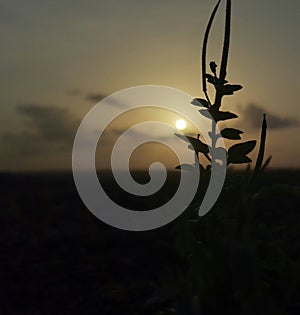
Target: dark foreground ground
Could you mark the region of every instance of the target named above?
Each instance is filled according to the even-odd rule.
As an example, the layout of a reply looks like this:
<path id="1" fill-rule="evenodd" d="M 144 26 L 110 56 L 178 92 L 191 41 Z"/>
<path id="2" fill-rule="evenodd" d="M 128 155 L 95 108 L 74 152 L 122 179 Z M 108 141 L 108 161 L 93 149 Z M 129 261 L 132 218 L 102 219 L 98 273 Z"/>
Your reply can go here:
<path id="1" fill-rule="evenodd" d="M 189 229 L 184 216 L 163 228 L 147 232 L 128 232 L 115 229 L 106 225 L 93 216 L 85 207 L 77 194 L 71 174 L 1 174 L 0 222 L 1 226 L 0 251 L 0 314 L 104 314 L 300 314 L 300 171 L 270 171 L 263 176 L 259 189 L 250 196 L 252 204 L 244 206 L 243 211 L 251 212 L 251 219 L 231 211 L 239 194 L 238 175 L 231 175 L 233 183 L 227 183 L 219 204 L 199 225 L 202 230 L 190 235 L 194 228 Z M 140 199 L 135 207 L 145 210 L 149 204 Z M 174 189 L 170 185 L 162 195 L 172 194 Z M 133 201 L 126 199 L 125 203 L 135 206 Z M 188 229 L 182 232 L 181 226 Z"/>

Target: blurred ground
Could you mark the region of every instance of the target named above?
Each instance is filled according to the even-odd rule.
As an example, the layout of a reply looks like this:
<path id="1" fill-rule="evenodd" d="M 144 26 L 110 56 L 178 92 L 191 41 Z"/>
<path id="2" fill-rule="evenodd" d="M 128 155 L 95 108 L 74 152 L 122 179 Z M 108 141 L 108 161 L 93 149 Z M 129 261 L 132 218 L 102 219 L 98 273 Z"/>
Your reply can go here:
<path id="1" fill-rule="evenodd" d="M 171 247 L 172 237 L 170 231 L 176 222 L 158 230 L 137 233 L 121 231 L 108 226 L 97 219 L 85 208 L 77 193 L 71 173 L 28 174 L 4 174 L 0 175 L 1 188 L 0 209 L 1 230 L 0 247 L 0 314 L 70 314 L 158 314 L 162 306 L 150 302 L 163 274 L 169 273 L 170 268 L 180 270 L 184 265 Z M 291 226 L 300 226 L 299 196 L 300 171 L 290 171 L 285 170 L 267 172 L 262 179 L 260 192 L 254 196 L 257 208 L 261 210 L 260 221 L 272 227 L 272 233 L 265 238 L 271 243 L 275 232 L 283 235 L 287 245 L 292 243 L 291 254 L 299 270 L 300 244 L 300 233 L 293 234 L 286 232 Z M 171 194 L 175 191 L 170 183 L 164 194 Z M 295 301 L 291 301 L 293 310 L 299 310 Z M 140 200 L 137 208 L 143 207 L 143 200 Z M 281 280 L 278 286 L 289 285 Z M 175 174 L 173 180 L 175 183 L 178 178 Z"/>

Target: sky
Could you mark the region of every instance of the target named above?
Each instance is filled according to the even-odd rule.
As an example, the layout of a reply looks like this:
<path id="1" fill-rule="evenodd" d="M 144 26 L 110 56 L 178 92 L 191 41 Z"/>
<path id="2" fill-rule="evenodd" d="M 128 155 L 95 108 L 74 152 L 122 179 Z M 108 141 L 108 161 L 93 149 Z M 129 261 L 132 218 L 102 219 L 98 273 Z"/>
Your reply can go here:
<path id="1" fill-rule="evenodd" d="M 104 1 L 62 0 L 58 1 L 48 0 L 14 0 L 6 1 L 0 0 L 0 38 L 1 42 L 0 59 L 1 78 L 0 83 L 1 120 L 0 127 L 1 150 L 0 171 L 32 171 L 71 170 L 71 147 L 80 122 L 93 106 L 104 97 L 123 89 L 144 84 L 164 85 L 179 89 L 195 97 L 202 97 L 200 67 L 201 45 L 207 21 L 216 1 L 208 0 L 164 0 L 158 1 L 116 0 Z M 297 31 L 300 27 L 299 23 L 300 2 L 296 0 L 233 0 L 232 29 L 228 75 L 230 82 L 243 85 L 243 89 L 233 96 L 224 98 L 223 108 L 239 114 L 239 118 L 228 122 L 228 126 L 243 128 L 243 140 L 258 139 L 262 114 L 267 113 L 269 126 L 267 142 L 267 155 L 272 155 L 271 167 L 300 167 L 298 138 L 300 129 L 299 91 L 299 55 L 300 41 Z M 219 63 L 222 44 L 225 1 L 222 1 L 211 35 L 208 48 L 208 59 Z M 108 137 L 108 141 L 114 138 L 126 124 L 120 124 Z M 133 165 L 144 167 L 140 158 Z"/>

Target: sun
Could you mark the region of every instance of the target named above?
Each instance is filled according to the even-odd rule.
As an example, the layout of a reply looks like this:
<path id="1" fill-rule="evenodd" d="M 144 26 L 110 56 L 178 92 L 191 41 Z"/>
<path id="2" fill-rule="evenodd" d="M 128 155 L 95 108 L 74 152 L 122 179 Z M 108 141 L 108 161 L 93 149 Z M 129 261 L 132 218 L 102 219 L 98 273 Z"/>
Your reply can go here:
<path id="1" fill-rule="evenodd" d="M 184 130 L 187 126 L 187 125 L 186 121 L 182 119 L 178 119 L 175 124 L 175 125 L 178 130 Z"/>

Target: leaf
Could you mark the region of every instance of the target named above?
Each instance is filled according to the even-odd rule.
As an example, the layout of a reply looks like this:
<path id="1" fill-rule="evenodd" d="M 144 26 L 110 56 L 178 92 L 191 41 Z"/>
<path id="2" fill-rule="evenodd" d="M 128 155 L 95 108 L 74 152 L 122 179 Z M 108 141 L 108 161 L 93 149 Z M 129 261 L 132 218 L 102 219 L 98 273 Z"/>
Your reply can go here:
<path id="1" fill-rule="evenodd" d="M 205 76 L 206 76 L 208 82 L 214 85 L 216 89 L 220 86 L 223 87 L 223 84 L 227 83 L 229 81 L 225 80 L 224 79 L 221 83 L 221 80 L 216 77 L 215 77 L 210 74 L 206 74 Z M 217 89 L 220 91 L 223 91 L 219 89 Z"/>
<path id="2" fill-rule="evenodd" d="M 208 145 L 207 145 L 200 140 L 196 138 L 189 136 L 179 134 L 175 134 L 176 136 L 189 143 L 191 144 L 187 147 L 197 152 L 200 152 L 205 154 L 209 153 L 209 149 Z"/>
<path id="3" fill-rule="evenodd" d="M 196 106 L 200 106 L 204 107 L 209 108 L 209 104 L 208 101 L 202 98 L 196 98 L 192 100 L 191 104 L 195 105 Z"/>
<path id="4" fill-rule="evenodd" d="M 242 164 L 252 162 L 252 161 L 248 156 L 244 156 L 234 157 L 229 156 L 227 160 L 227 162 L 228 166 L 230 163 L 233 164 Z"/>
<path id="5" fill-rule="evenodd" d="M 192 138 L 192 137 L 181 134 L 179 134 L 175 133 L 176 136 L 188 143 L 190 143 L 190 140 L 187 138 Z"/>
<path id="6" fill-rule="evenodd" d="M 250 140 L 245 142 L 236 144 L 229 148 L 229 151 L 233 152 L 231 153 L 235 153 L 237 152 L 241 154 L 245 155 L 249 153 L 254 149 L 256 144 L 256 140 Z"/>
<path id="7" fill-rule="evenodd" d="M 176 169 L 179 169 L 184 171 L 188 171 L 192 172 L 195 171 L 195 167 L 189 164 L 183 164 L 176 166 Z"/>
<path id="8" fill-rule="evenodd" d="M 210 74 L 206 74 L 205 77 L 206 77 L 208 82 L 214 85 L 216 85 L 216 81 L 215 77 Z"/>
<path id="9" fill-rule="evenodd" d="M 228 111 L 224 112 L 222 111 L 206 110 L 202 109 L 204 110 L 199 110 L 200 113 L 205 117 L 209 118 L 213 117 L 216 122 L 221 121 L 227 120 L 229 119 L 233 119 L 238 117 L 237 115 Z"/>
<path id="10" fill-rule="evenodd" d="M 228 84 L 226 84 L 220 88 L 222 89 L 220 90 L 223 95 L 233 95 L 234 93 L 235 92 L 243 88 L 241 85 L 233 84 L 234 85 Z"/>
<path id="11" fill-rule="evenodd" d="M 235 114 L 228 111 L 224 112 L 222 111 L 218 111 L 215 113 L 213 113 L 213 117 L 217 123 L 217 121 L 222 121 L 235 118 L 239 117 Z"/>
<path id="12" fill-rule="evenodd" d="M 194 149 L 196 152 L 200 152 L 205 154 L 209 153 L 209 149 L 208 145 L 207 145 L 200 140 L 192 137 L 186 136 L 189 140 L 191 144 L 191 147 L 189 146 L 190 149 Z"/>
<path id="13" fill-rule="evenodd" d="M 243 143 L 239 143 L 229 148 L 228 153 L 228 164 L 232 163 L 233 164 L 239 164 L 251 162 L 251 159 L 246 155 L 249 153 L 254 149 L 256 144 L 256 140 L 252 140 Z"/>
<path id="14" fill-rule="evenodd" d="M 214 61 L 211 61 L 209 65 L 212 72 L 216 77 L 216 73 L 217 65 Z"/>
<path id="15" fill-rule="evenodd" d="M 238 140 L 241 139 L 240 133 L 241 134 L 243 134 L 243 131 L 237 129 L 231 128 L 226 128 L 221 131 L 221 133 L 222 137 L 228 139 L 234 140 Z"/>
<path id="16" fill-rule="evenodd" d="M 207 118 L 210 118 L 210 120 L 212 116 L 211 115 L 209 110 L 199 110 L 200 114 Z"/>

